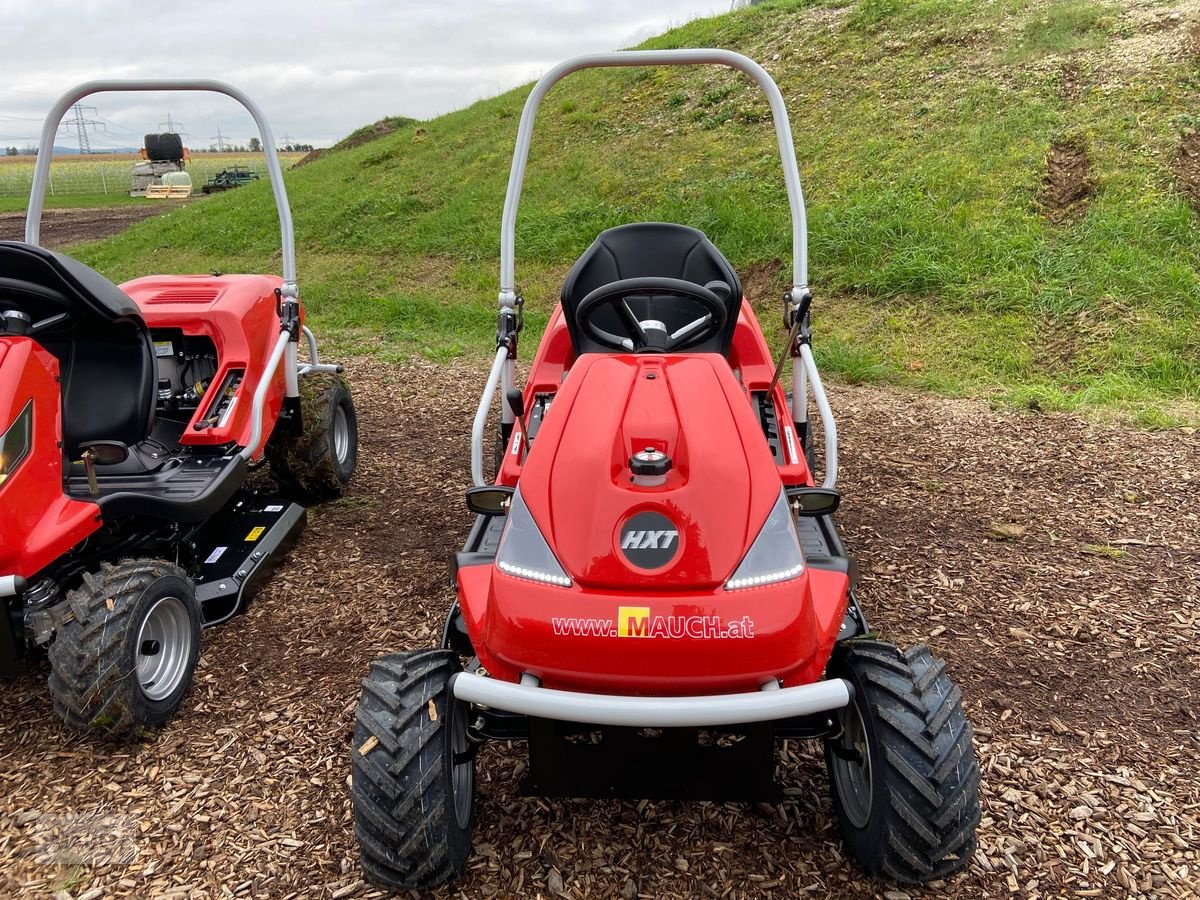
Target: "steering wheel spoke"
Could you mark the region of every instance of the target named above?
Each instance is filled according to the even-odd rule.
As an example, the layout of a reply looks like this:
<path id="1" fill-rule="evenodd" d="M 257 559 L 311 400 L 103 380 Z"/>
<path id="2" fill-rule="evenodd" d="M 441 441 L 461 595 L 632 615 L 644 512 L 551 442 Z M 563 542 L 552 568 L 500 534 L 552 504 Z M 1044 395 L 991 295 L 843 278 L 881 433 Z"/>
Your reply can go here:
<path id="1" fill-rule="evenodd" d="M 619 280 L 596 288 L 581 300 L 575 312 L 575 320 L 579 329 L 591 339 L 605 347 L 619 352 L 638 351 L 672 352 L 699 345 L 722 331 L 728 318 L 728 308 L 724 298 L 711 288 L 684 280 L 665 277 L 639 277 Z M 703 314 L 671 333 L 662 332 L 663 326 L 657 319 L 640 320 L 628 300 L 635 296 L 649 299 L 660 297 L 689 304 L 702 310 Z M 626 332 L 626 336 L 614 334 L 600 327 L 595 321 L 598 311 L 610 308 Z M 649 326 L 653 326 L 654 336 L 648 334 Z"/>
<path id="2" fill-rule="evenodd" d="M 634 349 L 646 346 L 648 342 L 647 334 L 641 322 L 628 304 L 628 296 L 622 296 L 619 301 L 613 304 L 628 329 Z"/>
<path id="3" fill-rule="evenodd" d="M 711 313 L 707 313 L 699 318 L 698 318 L 672 333 L 668 339 L 668 352 L 687 340 L 694 333 L 709 323 L 712 319 Z"/>

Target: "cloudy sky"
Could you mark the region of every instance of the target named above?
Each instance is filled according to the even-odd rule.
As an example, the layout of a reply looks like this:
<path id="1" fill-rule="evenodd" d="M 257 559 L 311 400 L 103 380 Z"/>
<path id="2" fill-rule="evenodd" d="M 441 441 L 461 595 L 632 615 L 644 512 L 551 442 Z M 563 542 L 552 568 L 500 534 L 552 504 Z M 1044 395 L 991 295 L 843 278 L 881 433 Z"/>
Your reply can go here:
<path id="1" fill-rule="evenodd" d="M 683 22 L 728 10 L 729 0 L 410 0 L 327 0 L 318 4 L 287 0 L 211 0 L 187 4 L 137 4 L 124 0 L 0 0 L 0 65 L 5 73 L 0 93 L 0 145 L 35 144 L 42 117 L 56 98 L 75 83 L 102 77 L 187 77 L 224 79 L 244 89 L 264 108 L 278 138 L 326 146 L 362 125 L 396 113 L 427 119 L 535 78 L 553 64 L 577 53 L 626 47 Z M 103 94 L 89 100 L 106 129 L 92 132 L 92 147 L 140 146 L 142 133 L 159 130 L 170 114 L 190 146 L 207 147 L 220 134 L 244 144 L 253 132 L 251 123 L 233 102 L 221 97 Z M 64 130 L 55 143 L 70 146 L 74 135 Z"/>

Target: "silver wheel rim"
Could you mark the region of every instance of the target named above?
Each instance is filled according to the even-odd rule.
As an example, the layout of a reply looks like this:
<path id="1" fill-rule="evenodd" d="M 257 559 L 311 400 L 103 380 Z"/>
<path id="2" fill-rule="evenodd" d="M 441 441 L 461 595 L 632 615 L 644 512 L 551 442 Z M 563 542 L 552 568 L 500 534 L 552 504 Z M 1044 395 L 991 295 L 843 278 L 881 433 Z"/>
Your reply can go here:
<path id="1" fill-rule="evenodd" d="M 332 433 L 335 458 L 339 464 L 344 465 L 347 461 L 349 455 L 350 445 L 349 422 L 344 407 L 340 404 L 335 408 L 332 426 Z"/>
<path id="2" fill-rule="evenodd" d="M 871 816 L 873 786 L 871 764 L 865 726 L 857 702 L 852 703 L 841 712 L 843 732 L 836 742 L 845 750 L 858 753 L 860 761 L 845 759 L 835 753 L 832 757 L 832 772 L 842 809 L 847 819 L 857 828 L 865 828 Z"/>
<path id="3" fill-rule="evenodd" d="M 140 690 L 150 701 L 161 701 L 175 692 L 188 674 L 194 639 L 189 615 L 183 602 L 178 597 L 168 596 L 155 601 L 143 620 L 139 629 L 135 649 L 136 673 Z"/>
<path id="4" fill-rule="evenodd" d="M 451 783 L 456 821 L 460 829 L 466 829 L 469 825 L 473 803 L 474 781 L 474 758 L 455 763 L 455 759 L 468 752 L 469 744 L 467 733 L 466 708 L 451 697 L 452 710 L 451 719 Z"/>

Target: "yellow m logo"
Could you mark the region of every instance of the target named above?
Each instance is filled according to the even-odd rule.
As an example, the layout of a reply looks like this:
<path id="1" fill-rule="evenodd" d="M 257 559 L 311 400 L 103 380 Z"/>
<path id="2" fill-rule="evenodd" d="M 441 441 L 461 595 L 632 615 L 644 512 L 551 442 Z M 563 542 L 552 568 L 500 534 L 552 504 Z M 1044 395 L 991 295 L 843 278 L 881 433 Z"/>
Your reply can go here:
<path id="1" fill-rule="evenodd" d="M 617 622 L 618 626 L 618 637 L 649 637 L 650 607 L 622 607 L 618 608 Z"/>

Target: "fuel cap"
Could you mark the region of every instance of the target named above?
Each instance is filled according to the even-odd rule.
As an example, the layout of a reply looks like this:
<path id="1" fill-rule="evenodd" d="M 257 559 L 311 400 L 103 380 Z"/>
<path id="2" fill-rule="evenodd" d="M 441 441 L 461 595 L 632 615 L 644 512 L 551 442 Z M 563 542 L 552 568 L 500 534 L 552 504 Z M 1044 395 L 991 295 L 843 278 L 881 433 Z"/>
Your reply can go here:
<path id="1" fill-rule="evenodd" d="M 648 447 L 633 454 L 629 463 L 635 485 L 642 486 L 657 486 L 663 484 L 672 466 L 672 461 L 668 455 L 652 447 Z"/>

